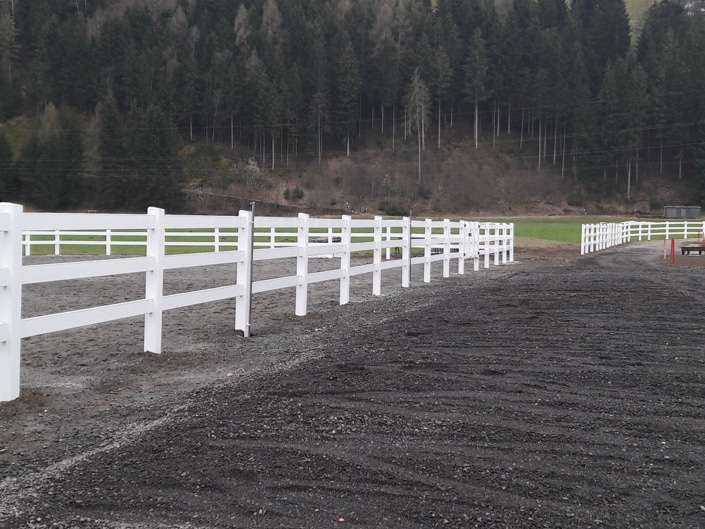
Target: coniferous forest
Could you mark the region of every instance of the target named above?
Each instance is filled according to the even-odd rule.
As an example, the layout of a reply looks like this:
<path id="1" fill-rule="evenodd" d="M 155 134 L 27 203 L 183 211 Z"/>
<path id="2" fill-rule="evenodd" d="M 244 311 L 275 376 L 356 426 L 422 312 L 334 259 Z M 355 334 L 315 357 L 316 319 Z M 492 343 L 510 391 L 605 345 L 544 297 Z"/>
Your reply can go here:
<path id="1" fill-rule="evenodd" d="M 653 4 L 636 35 L 622 0 L 516 0 L 502 4 L 481 0 L 0 0 L 0 200 L 28 203 L 45 210 L 66 210 L 92 203 L 103 210 L 143 210 L 149 204 L 182 211 L 186 206 L 184 190 L 194 185 L 222 191 L 236 181 L 252 194 L 268 183 L 268 174 L 307 164 L 314 166 L 331 156 L 354 157 L 369 130 L 382 139 L 371 145 L 381 150 L 409 152 L 405 177 L 423 192 L 428 170 L 422 163 L 424 154 L 449 149 L 450 130 L 462 128 L 470 139 L 464 148 L 515 153 L 534 171 L 551 171 L 557 179 L 593 193 L 629 200 L 647 164 L 652 172 L 692 182 L 700 194 L 692 202 L 705 204 L 705 15 L 674 0 Z M 205 153 L 217 151 L 221 161 L 198 171 L 187 154 L 196 148 Z M 285 191 L 287 200 L 305 192 L 298 188 Z M 394 195 L 386 176 L 379 188 Z"/>

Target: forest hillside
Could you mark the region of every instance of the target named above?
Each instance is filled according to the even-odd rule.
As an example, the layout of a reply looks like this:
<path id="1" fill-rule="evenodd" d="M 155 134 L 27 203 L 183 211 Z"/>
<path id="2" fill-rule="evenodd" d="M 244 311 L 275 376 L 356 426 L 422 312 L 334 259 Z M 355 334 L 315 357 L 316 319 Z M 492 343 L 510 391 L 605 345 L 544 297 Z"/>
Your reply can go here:
<path id="1" fill-rule="evenodd" d="M 169 0 L 0 0 L 0 198 L 43 210 L 143 211 L 150 204 L 172 211 L 228 212 L 254 201 L 283 212 L 304 209 L 325 212 L 452 214 L 658 211 L 665 203 L 703 204 L 705 200 L 705 18 L 698 2 L 631 3 L 633 21 L 623 0 L 510 0 Z"/>

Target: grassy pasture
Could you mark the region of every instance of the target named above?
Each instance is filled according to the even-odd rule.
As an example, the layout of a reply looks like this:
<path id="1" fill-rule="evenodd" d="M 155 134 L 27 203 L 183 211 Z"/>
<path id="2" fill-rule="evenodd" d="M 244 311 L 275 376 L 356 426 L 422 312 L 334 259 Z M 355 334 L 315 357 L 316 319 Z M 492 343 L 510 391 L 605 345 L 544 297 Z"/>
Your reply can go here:
<path id="1" fill-rule="evenodd" d="M 532 218 L 502 219 L 503 222 L 513 222 L 515 225 L 515 236 L 569 243 L 575 243 L 579 244 L 581 241 L 581 226 L 584 224 L 591 224 L 603 222 L 617 223 L 632 219 L 616 217 L 594 217 L 583 216 L 579 217 L 566 217 Z"/>
<path id="2" fill-rule="evenodd" d="M 481 219 L 488 222 L 513 222 L 515 226 L 515 236 L 520 237 L 571 243 L 580 243 L 581 225 L 600 222 L 621 222 L 629 219 L 616 217 L 550 217 L 548 218 L 507 218 Z M 61 253 L 78 255 L 91 254 L 105 254 L 105 246 L 99 243 L 105 242 L 105 235 L 97 233 L 82 235 L 61 235 Z M 167 233 L 167 242 L 179 242 L 180 246 L 167 246 L 167 254 L 190 253 L 213 250 L 212 242 L 213 238 L 212 234 L 196 235 L 200 230 L 194 230 L 195 235 L 186 236 Z M 115 230 L 111 235 L 111 240 L 114 245 L 111 250 L 112 255 L 140 256 L 145 254 L 145 235 L 123 234 Z M 53 235 L 32 235 L 32 255 L 54 253 Z M 235 232 L 224 229 L 220 231 L 220 247 L 225 250 L 234 248 L 236 237 Z M 296 239 L 296 229 L 279 229 L 275 238 L 277 243 L 294 243 Z M 269 230 L 255 231 L 255 241 L 259 243 L 270 242 Z M 328 235 L 327 230 L 312 231 L 311 236 L 319 235 L 322 237 Z M 364 240 L 356 231 L 356 241 Z M 415 229 L 414 233 L 423 234 L 423 229 Z M 99 244 L 80 244 L 92 241 Z M 46 241 L 46 244 L 36 244 L 38 241 Z M 369 240 L 372 239 L 371 230 Z"/>

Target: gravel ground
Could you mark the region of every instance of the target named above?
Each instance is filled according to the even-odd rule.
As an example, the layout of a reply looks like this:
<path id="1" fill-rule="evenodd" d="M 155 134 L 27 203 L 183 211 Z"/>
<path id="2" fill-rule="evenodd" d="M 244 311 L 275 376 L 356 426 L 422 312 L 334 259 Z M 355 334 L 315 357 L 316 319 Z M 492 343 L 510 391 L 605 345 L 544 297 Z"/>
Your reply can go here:
<path id="1" fill-rule="evenodd" d="M 399 273 L 385 274 L 382 297 L 372 297 L 370 281 L 353 281 L 350 305 L 337 305 L 337 284 L 323 283 L 311 291 L 308 316 L 295 317 L 293 291 L 256 296 L 253 307 L 254 336 L 245 340 L 233 331 L 233 303 L 214 303 L 166 313 L 163 355 L 141 353 L 142 320 L 134 320 L 32 338 L 23 343 L 22 398 L 0 406 L 0 528 L 252 528 L 600 527 L 705 528 L 705 336 L 700 297 L 705 256 L 679 257 L 675 267 L 664 261 L 659 243 L 639 243 L 581 258 L 575 246 L 540 247 L 525 240 L 516 250 L 517 263 L 441 280 L 439 263 L 431 285 L 422 284 L 419 267 L 409 289 L 401 289 Z M 81 285 L 38 285 L 28 290 L 22 304 L 26 315 L 101 303 L 117 294 L 130 300 L 144 292 L 143 278 L 87 280 Z M 230 279 L 228 270 L 215 268 L 170 276 L 168 290 L 214 286 Z M 319 260 L 313 267 L 335 266 L 335 260 Z"/>

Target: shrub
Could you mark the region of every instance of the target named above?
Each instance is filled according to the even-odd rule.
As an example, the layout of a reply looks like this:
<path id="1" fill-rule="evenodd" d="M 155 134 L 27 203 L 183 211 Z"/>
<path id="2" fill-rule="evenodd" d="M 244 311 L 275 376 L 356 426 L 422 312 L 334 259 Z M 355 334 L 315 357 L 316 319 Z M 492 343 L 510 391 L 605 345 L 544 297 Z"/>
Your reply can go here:
<path id="1" fill-rule="evenodd" d="M 408 215 L 408 209 L 402 205 L 397 203 L 390 203 L 385 201 L 380 204 L 379 208 L 385 215 L 390 216 L 397 216 L 402 217 Z"/>
<path id="2" fill-rule="evenodd" d="M 297 186 L 297 187 L 292 190 L 286 189 L 284 192 L 284 199 L 288 201 L 297 201 L 301 200 L 304 196 L 304 191 Z"/>
<path id="3" fill-rule="evenodd" d="M 418 194 L 420 198 L 426 200 L 430 199 L 432 195 L 432 191 L 430 189 L 423 186 L 419 186 L 418 190 Z"/>

